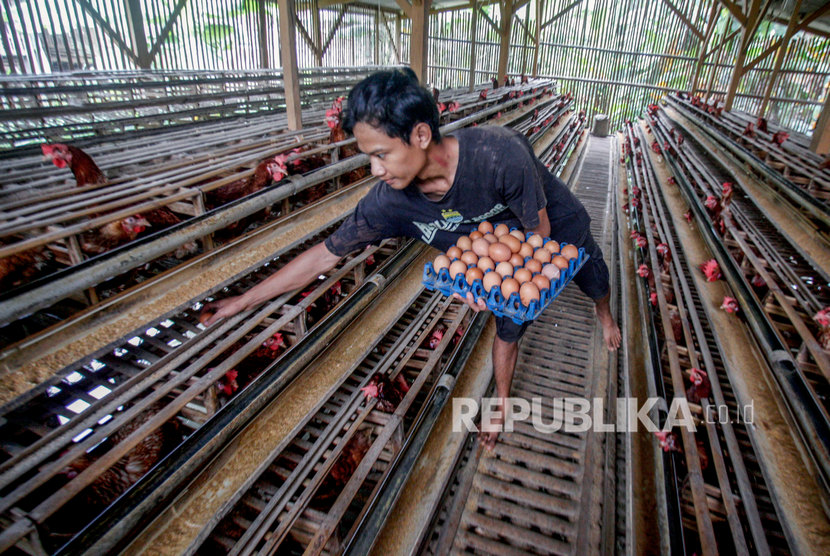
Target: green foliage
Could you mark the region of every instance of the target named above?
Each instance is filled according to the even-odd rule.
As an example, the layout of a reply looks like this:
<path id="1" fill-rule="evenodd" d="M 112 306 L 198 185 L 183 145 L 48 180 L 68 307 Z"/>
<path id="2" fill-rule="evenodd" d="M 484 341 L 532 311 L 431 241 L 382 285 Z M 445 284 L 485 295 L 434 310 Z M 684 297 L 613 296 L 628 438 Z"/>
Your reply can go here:
<path id="1" fill-rule="evenodd" d="M 233 37 L 234 31 L 233 27 L 225 24 L 217 23 L 207 23 L 199 31 L 199 36 L 204 43 L 215 50 L 226 51 L 230 50 L 233 45 Z"/>

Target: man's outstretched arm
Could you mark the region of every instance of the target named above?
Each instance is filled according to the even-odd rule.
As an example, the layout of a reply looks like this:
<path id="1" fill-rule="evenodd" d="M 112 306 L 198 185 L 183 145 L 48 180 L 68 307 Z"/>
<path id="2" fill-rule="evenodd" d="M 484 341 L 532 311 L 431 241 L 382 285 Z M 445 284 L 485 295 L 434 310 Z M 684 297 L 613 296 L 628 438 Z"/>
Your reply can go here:
<path id="1" fill-rule="evenodd" d="M 271 276 L 250 289 L 241 295 L 210 302 L 203 309 L 203 313 L 212 315 L 203 323 L 208 326 L 223 318 L 228 318 L 242 311 L 247 310 L 284 293 L 304 286 L 320 275 L 330 270 L 337 264 L 341 257 L 330 252 L 323 241 L 300 254 Z"/>

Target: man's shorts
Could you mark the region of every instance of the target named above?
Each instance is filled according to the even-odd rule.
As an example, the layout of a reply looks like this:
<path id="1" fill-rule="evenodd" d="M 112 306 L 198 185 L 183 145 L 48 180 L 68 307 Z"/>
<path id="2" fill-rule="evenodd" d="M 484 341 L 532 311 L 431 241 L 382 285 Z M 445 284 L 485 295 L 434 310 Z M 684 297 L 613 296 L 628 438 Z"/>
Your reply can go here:
<path id="1" fill-rule="evenodd" d="M 587 296 L 596 301 L 601 299 L 609 293 L 609 272 L 599 247 L 594 240 L 590 231 L 590 220 L 586 214 L 579 214 L 570 218 L 560 219 L 557 223 L 551 222 L 552 230 L 551 236 L 560 242 L 570 243 L 583 248 L 590 257 L 572 280 Z M 497 335 L 501 340 L 511 343 L 518 341 L 532 322 L 527 322 L 521 325 L 516 325 L 509 317 L 496 317 Z"/>

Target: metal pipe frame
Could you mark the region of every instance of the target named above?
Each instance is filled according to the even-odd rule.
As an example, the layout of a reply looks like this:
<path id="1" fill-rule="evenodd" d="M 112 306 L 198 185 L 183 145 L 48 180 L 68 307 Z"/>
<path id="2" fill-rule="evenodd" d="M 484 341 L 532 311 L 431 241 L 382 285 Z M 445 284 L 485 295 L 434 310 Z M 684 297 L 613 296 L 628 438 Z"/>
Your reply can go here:
<path id="1" fill-rule="evenodd" d="M 826 508 L 830 508 L 830 423 L 799 370 L 786 346 L 779 337 L 730 254 L 707 217 L 705 209 L 691 186 L 670 155 L 664 151 L 663 155 L 698 223 L 701 234 L 707 246 L 717 260 L 724 278 L 730 287 L 745 315 L 747 323 L 772 371 L 773 377 L 781 390 L 783 400 L 797 426 L 797 431 L 806 448 L 820 488 L 822 501 Z"/>
<path id="2" fill-rule="evenodd" d="M 59 550 L 56 554 L 72 554 L 81 553 L 98 554 L 123 549 L 131 539 L 131 535 L 145 527 L 155 516 L 152 512 L 160 506 L 171 502 L 182 485 L 192 480 L 223 447 L 299 376 L 303 369 L 337 337 L 361 313 L 368 308 L 394 279 L 406 270 L 425 248 L 411 239 L 408 245 L 390 259 L 346 300 L 341 308 L 321 321 L 312 332 L 289 349 L 282 357 L 267 368 L 249 385 L 133 486 L 100 516 Z"/>

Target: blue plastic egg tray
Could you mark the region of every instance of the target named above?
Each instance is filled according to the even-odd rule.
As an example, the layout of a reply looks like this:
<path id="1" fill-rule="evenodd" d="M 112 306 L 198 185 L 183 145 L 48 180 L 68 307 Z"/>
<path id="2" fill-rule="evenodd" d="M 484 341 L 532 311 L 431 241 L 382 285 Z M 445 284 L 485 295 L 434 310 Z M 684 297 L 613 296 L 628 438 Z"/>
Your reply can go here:
<path id="1" fill-rule="evenodd" d="M 476 280 L 471 284 L 467 283 L 463 274 L 458 273 L 453 281 L 450 277 L 448 269 L 444 268 L 437 274 L 431 262 L 426 263 L 423 272 L 423 284 L 430 291 L 439 290 L 443 295 L 449 296 L 456 292 L 465 298 L 468 292 L 472 292 L 475 299 L 484 298 L 487 306 L 496 316 L 510 318 L 517 324 L 522 324 L 536 319 L 553 301 L 563 290 L 590 257 L 582 248 L 578 248 L 578 257 L 570 260 L 568 268 L 561 271 L 558 279 L 552 283 L 550 288 L 541 289 L 539 301 L 534 300 L 527 306 L 522 304 L 518 292 L 514 292 L 509 299 L 505 300 L 499 287 L 492 287 L 489 293 L 485 291 L 481 280 Z M 560 251 L 567 244 L 563 242 L 560 246 Z M 525 262 L 531 258 L 526 256 Z M 476 265 L 467 265 L 471 268 Z"/>

